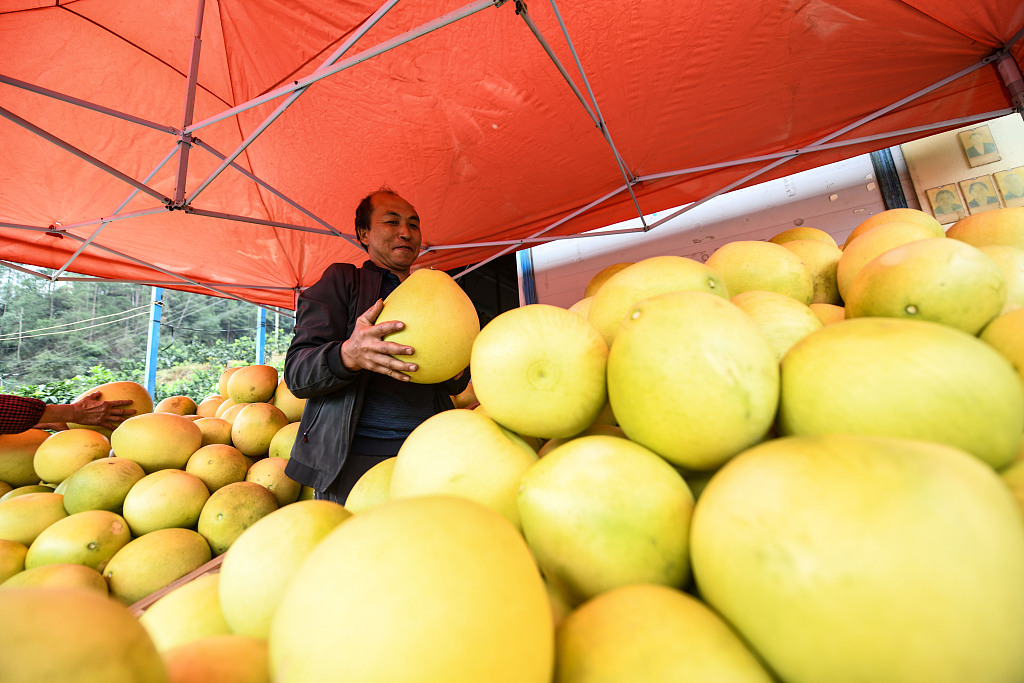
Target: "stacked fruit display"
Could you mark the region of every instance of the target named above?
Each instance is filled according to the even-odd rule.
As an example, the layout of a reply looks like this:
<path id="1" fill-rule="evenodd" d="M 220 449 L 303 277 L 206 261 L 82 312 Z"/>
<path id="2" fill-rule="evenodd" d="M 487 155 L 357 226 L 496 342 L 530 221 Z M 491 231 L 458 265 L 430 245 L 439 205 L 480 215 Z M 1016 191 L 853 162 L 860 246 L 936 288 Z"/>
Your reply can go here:
<path id="1" fill-rule="evenodd" d="M 571 309 L 535 304 L 504 313 L 474 335 L 469 358 L 474 386 L 462 406 L 428 419 L 407 439 L 398 455 L 365 474 L 344 505 L 302 500 L 263 515 L 229 545 L 220 570 L 168 591 L 135 622 L 81 592 L 10 591 L 14 617 L 0 622 L 0 642 L 23 644 L 0 655 L 0 680 L 25 670 L 46 681 L 71 657 L 40 657 L 55 650 L 51 633 L 66 634 L 66 650 L 104 667 L 130 668 L 146 680 L 357 681 L 753 681 L 1020 682 L 1024 677 L 1024 407 L 1024 209 L 1001 209 L 966 218 L 946 231 L 922 211 L 887 211 L 859 225 L 841 248 L 827 233 L 809 227 L 786 231 L 765 242 L 736 242 L 720 248 L 707 263 L 666 255 L 602 270 Z M 65 518 L 53 497 L 30 519 L 46 531 Z M 143 469 L 177 438 L 143 443 L 133 436 Z M 237 425 L 240 399 L 230 392 L 215 411 Z M 266 439 L 247 433 L 246 448 L 262 449 Z M 87 610 L 104 629 L 80 627 Z M 273 412 L 263 408 L 258 423 L 273 423 Z"/>

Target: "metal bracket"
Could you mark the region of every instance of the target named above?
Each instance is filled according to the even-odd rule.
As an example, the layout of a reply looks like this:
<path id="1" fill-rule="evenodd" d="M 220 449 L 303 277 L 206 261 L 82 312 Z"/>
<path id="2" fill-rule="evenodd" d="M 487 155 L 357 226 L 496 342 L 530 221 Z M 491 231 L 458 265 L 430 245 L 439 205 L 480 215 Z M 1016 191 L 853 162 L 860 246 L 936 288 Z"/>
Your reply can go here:
<path id="1" fill-rule="evenodd" d="M 515 10 L 516 15 L 520 15 L 528 12 L 526 4 L 523 0 L 515 0 L 516 12 Z"/>

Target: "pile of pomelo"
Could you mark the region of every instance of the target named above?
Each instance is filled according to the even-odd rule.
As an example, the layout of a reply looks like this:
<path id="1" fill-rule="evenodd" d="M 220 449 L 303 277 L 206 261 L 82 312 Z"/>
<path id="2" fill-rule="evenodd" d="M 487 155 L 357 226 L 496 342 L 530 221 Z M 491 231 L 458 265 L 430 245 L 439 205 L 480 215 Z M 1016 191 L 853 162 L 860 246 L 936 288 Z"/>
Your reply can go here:
<path id="1" fill-rule="evenodd" d="M 1024 678 L 1024 345 L 1024 209 L 1001 209 L 966 218 L 946 231 L 924 212 L 901 208 L 874 216 L 857 227 L 842 246 L 821 229 L 795 228 L 761 241 L 726 243 L 704 263 L 667 254 L 598 271 L 574 306 L 528 305 L 502 314 L 478 331 L 467 323 L 458 344 L 445 345 L 436 332 L 409 329 L 405 344 L 469 350 L 449 367 L 471 366 L 472 384 L 453 409 L 431 417 L 412 433 L 397 456 L 367 472 L 344 504 L 303 499 L 263 514 L 226 546 L 221 567 L 168 591 L 134 621 L 110 598 L 100 606 L 84 589 L 8 589 L 14 617 L 0 621 L 0 642 L 23 642 L 26 655 L 0 653 L 0 678 L 54 679 L 72 657 L 43 657 L 57 632 L 80 663 L 130 668 L 140 680 L 526 682 L 843 681 L 1020 683 Z M 155 475 L 139 496 L 166 486 L 182 492 L 188 475 L 212 487 L 239 474 L 190 470 L 171 439 L 132 433 L 129 420 L 111 436 L 116 458 L 103 458 L 103 444 L 83 443 L 76 475 L 97 462 L 132 460 L 145 476 L 112 478 L 109 490 L 124 491 L 120 529 L 103 509 L 78 563 L 164 533 L 183 537 L 142 547 L 126 561 L 172 572 L 193 562 L 185 525 L 161 529 L 155 502 L 133 511 L 131 491 Z M 235 426 L 257 402 L 234 377 L 235 386 L 212 416 L 235 425 L 192 451 L 221 445 L 274 457 L 274 438 Z M 60 492 L 26 494 L 0 503 L 0 535 L 5 503 L 42 495 L 32 520 L 40 538 L 69 518 L 70 483 Z M 119 554 L 114 553 L 100 576 L 114 591 Z M 272 410 L 250 412 L 254 424 L 274 423 Z M 446 294 L 430 297 L 443 312 Z"/>

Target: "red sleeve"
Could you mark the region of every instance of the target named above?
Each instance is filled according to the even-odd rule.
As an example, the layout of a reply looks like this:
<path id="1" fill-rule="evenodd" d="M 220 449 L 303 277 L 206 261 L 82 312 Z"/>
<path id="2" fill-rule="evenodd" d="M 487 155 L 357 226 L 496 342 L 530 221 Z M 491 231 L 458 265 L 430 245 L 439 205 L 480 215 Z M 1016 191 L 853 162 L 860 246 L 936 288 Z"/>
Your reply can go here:
<path id="1" fill-rule="evenodd" d="M 40 399 L 0 394 L 0 434 L 11 434 L 23 432 L 33 427 L 40 422 L 46 404 Z"/>

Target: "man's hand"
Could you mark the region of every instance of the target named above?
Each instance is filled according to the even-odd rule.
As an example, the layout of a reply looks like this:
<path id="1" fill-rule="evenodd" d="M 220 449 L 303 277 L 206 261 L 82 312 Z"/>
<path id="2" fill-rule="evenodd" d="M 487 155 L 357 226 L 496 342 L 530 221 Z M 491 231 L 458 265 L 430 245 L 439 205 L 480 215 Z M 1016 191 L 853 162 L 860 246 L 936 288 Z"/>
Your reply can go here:
<path id="1" fill-rule="evenodd" d="M 58 430 L 63 423 L 72 423 L 104 427 L 113 430 L 129 417 L 137 412 L 133 409 L 123 407 L 132 403 L 131 399 L 124 399 L 105 401 L 100 399 L 101 392 L 94 392 L 71 404 L 47 405 L 44 411 L 39 424 L 54 425 Z"/>
<path id="2" fill-rule="evenodd" d="M 402 361 L 392 356 L 399 355 L 410 355 L 415 351 L 412 347 L 392 342 L 384 341 L 385 336 L 404 329 L 404 323 L 400 321 L 390 321 L 374 324 L 383 307 L 383 301 L 379 300 L 357 319 L 352 335 L 341 345 L 341 357 L 344 366 L 353 371 L 364 369 L 386 375 L 402 381 L 409 381 L 409 376 L 403 373 L 417 371 L 417 364 Z"/>

